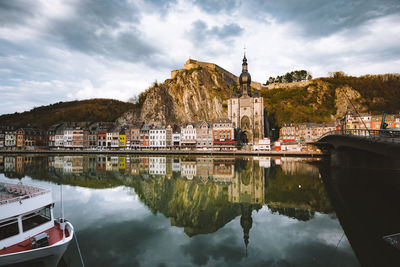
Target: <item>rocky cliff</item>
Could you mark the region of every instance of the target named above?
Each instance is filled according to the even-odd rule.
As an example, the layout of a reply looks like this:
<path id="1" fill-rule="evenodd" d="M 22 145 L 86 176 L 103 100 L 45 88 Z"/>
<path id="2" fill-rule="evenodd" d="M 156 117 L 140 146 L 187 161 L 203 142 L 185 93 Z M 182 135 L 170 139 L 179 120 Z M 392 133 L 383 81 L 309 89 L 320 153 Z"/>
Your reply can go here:
<path id="1" fill-rule="evenodd" d="M 198 67 L 199 68 L 177 70 L 174 75 L 174 79 L 169 79 L 160 85 L 156 83 L 145 91 L 140 97 L 144 98 L 138 107 L 126 113 L 118 119 L 118 123 L 122 125 L 134 122 L 140 122 L 144 121 L 149 123 L 160 124 L 170 122 L 181 123 L 187 121 L 210 120 L 214 118 L 227 117 L 227 106 L 223 103 L 229 98 L 232 91 L 237 86 L 236 81 L 232 79 L 223 73 L 214 70 Z"/>

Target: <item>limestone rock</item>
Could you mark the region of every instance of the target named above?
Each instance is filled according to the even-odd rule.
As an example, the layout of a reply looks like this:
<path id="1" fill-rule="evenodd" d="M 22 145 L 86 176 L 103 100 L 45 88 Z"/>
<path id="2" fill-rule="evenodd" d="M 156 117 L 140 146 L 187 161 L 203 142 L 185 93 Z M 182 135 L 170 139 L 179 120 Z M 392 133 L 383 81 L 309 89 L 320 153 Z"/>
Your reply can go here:
<path id="1" fill-rule="evenodd" d="M 140 109 L 131 110 L 127 112 L 117 120 L 118 124 L 123 125 L 141 122 L 159 124 L 163 124 L 171 122 L 180 123 L 187 121 L 210 120 L 222 117 L 227 117 L 227 109 L 223 107 L 224 101 L 229 98 L 231 93 L 236 84 L 228 77 L 223 73 L 213 70 L 199 68 L 188 70 L 179 70 L 174 73 L 175 78 L 171 80 L 167 80 L 161 84 L 156 84 L 148 89 L 145 101 Z"/>

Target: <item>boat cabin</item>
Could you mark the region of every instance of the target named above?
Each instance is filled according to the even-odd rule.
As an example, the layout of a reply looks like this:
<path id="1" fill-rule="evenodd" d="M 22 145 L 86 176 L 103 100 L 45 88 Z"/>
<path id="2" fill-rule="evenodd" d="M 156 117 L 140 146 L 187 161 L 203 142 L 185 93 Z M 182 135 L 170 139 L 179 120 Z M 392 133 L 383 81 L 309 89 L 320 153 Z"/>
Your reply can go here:
<path id="1" fill-rule="evenodd" d="M 26 246 L 33 248 L 48 245 L 48 237 L 47 231 L 55 226 L 53 212 L 53 208 L 54 204 L 52 200 L 51 190 L 31 186 L 27 185 L 17 184 L 0 183 L 0 255 L 11 247 L 22 242 L 27 242 Z"/>

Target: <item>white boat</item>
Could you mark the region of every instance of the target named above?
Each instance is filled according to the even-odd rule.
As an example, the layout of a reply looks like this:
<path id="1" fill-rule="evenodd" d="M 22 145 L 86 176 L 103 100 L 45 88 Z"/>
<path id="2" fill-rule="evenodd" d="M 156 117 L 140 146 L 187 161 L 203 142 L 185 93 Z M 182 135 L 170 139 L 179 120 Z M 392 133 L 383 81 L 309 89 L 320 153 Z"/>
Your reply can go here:
<path id="1" fill-rule="evenodd" d="M 0 266 L 29 262 L 42 261 L 54 263 L 54 267 L 59 262 L 74 234 L 73 226 L 62 218 L 54 219 L 53 211 L 54 203 L 52 199 L 51 191 L 46 189 L 28 185 L 18 184 L 0 183 Z"/>

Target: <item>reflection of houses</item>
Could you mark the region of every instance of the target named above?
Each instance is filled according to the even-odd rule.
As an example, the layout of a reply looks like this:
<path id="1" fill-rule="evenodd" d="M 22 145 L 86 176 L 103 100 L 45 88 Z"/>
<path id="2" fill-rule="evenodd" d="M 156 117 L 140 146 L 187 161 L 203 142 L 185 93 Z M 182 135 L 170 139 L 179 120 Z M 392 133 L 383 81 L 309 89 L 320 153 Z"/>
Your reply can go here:
<path id="1" fill-rule="evenodd" d="M 64 167 L 64 157 L 62 156 L 55 156 L 53 159 L 54 163 L 53 161 L 53 166 L 56 171 L 57 171 L 57 170 L 62 172 L 62 171 Z"/>
<path id="2" fill-rule="evenodd" d="M 172 158 L 172 171 L 175 172 L 181 172 L 181 159 L 179 158 Z"/>
<path id="3" fill-rule="evenodd" d="M 311 174 L 316 175 L 320 174 L 317 168 L 313 165 L 305 163 L 303 159 L 297 158 L 293 158 L 287 157 L 281 159 L 281 165 L 282 171 L 286 174 L 300 174 L 300 173 L 309 175 Z"/>
<path id="4" fill-rule="evenodd" d="M 148 178 L 149 172 L 149 157 L 140 157 L 139 160 L 139 171 L 140 175 L 144 178 Z"/>
<path id="5" fill-rule="evenodd" d="M 5 157 L 4 158 L 4 172 L 15 172 L 15 157 L 7 156 Z"/>
<path id="6" fill-rule="evenodd" d="M 64 173 L 83 173 L 84 171 L 84 158 L 87 156 L 64 156 L 63 158 L 64 162 L 63 169 Z"/>
<path id="7" fill-rule="evenodd" d="M 106 171 L 106 163 L 107 157 L 102 155 L 98 155 L 96 158 L 96 172 L 99 173 L 105 173 Z"/>
<path id="8" fill-rule="evenodd" d="M 4 172 L 4 157 L 0 155 L 0 173 L 3 172 Z"/>
<path id="9" fill-rule="evenodd" d="M 231 183 L 234 176 L 234 172 L 235 168 L 234 169 L 235 159 L 233 158 L 215 158 L 213 164 L 213 180 L 216 182 L 225 183 Z"/>
<path id="10" fill-rule="evenodd" d="M 118 171 L 119 167 L 119 157 L 117 156 L 107 156 L 106 165 L 106 171 Z"/>
<path id="11" fill-rule="evenodd" d="M 166 173 L 166 157 L 150 157 L 149 162 L 149 174 L 152 175 L 165 175 Z"/>
<path id="12" fill-rule="evenodd" d="M 126 157 L 118 157 L 118 170 L 120 171 L 124 171 L 126 167 Z"/>
<path id="13" fill-rule="evenodd" d="M 15 159 L 15 169 L 16 173 L 21 174 L 23 174 L 24 170 L 24 156 L 16 156 Z"/>
<path id="14" fill-rule="evenodd" d="M 138 157 L 132 157 L 130 160 L 130 171 L 131 175 L 138 175 L 140 174 L 140 170 L 139 166 L 140 162 L 140 158 Z"/>
<path id="15" fill-rule="evenodd" d="M 270 168 L 271 166 L 271 157 L 254 157 L 254 160 L 258 160 L 260 168 L 261 167 L 266 168 Z"/>
<path id="16" fill-rule="evenodd" d="M 181 175 L 182 177 L 186 177 L 188 180 L 192 180 L 195 175 L 196 177 L 196 161 L 194 160 L 191 161 L 187 160 L 181 162 Z"/>
<path id="17" fill-rule="evenodd" d="M 200 157 L 196 159 L 197 164 L 196 168 L 197 172 L 196 175 L 200 178 L 203 183 L 207 183 L 209 179 L 213 176 L 213 159 L 209 157 Z"/>

